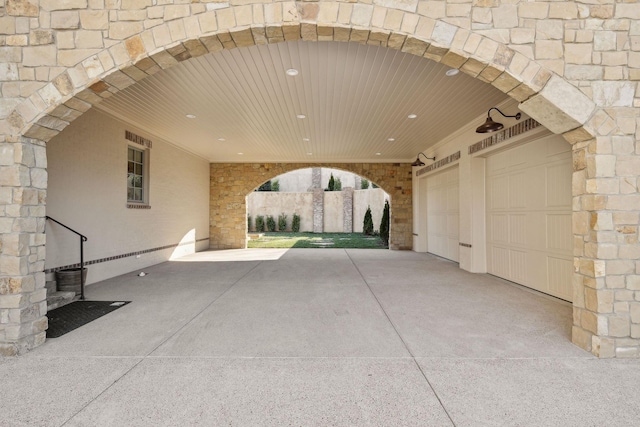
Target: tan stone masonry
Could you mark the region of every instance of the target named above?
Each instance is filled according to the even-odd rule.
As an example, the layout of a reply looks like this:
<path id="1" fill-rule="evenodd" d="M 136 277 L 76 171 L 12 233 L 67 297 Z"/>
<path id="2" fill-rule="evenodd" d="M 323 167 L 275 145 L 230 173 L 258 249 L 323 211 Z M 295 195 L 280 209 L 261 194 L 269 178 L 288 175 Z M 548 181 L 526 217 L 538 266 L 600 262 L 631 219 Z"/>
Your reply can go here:
<path id="1" fill-rule="evenodd" d="M 410 164 L 384 163 L 332 163 L 328 164 L 296 163 L 251 164 L 229 163 L 211 163 L 210 247 L 222 249 L 246 247 L 246 196 L 266 181 L 274 177 L 294 170 L 315 167 L 327 167 L 346 170 L 364 177 L 377 184 L 391 196 L 390 249 L 412 249 L 412 173 Z"/>
<path id="2" fill-rule="evenodd" d="M 192 57 L 231 48 L 292 40 L 348 41 L 385 46 L 444 63 L 492 85 L 519 101 L 521 109 L 553 132 L 563 134 L 574 147 L 574 318 L 573 341 L 600 357 L 640 357 L 640 245 L 638 241 L 640 198 L 638 176 L 640 168 L 640 100 L 637 87 L 640 76 L 640 8 L 636 2 L 607 0 L 589 1 L 412 0 L 312 1 L 306 2 L 253 0 L 0 0 L 0 354 L 18 354 L 43 343 L 46 324 L 44 300 L 44 209 L 47 181 L 45 143 L 93 105 L 142 79 Z M 224 213 L 229 205 L 212 214 L 212 241 L 239 243 L 242 226 Z M 238 194 L 251 190 L 240 178 L 228 196 L 232 213 L 242 209 Z M 399 246 L 408 246 L 401 236 L 412 232 L 400 223 L 392 225 L 392 240 Z M 392 190 L 394 183 L 383 183 L 369 173 L 361 173 L 379 183 L 392 194 L 394 209 L 399 208 Z M 268 170 L 263 181 L 276 174 Z M 406 216 L 410 228 L 411 205 Z"/>

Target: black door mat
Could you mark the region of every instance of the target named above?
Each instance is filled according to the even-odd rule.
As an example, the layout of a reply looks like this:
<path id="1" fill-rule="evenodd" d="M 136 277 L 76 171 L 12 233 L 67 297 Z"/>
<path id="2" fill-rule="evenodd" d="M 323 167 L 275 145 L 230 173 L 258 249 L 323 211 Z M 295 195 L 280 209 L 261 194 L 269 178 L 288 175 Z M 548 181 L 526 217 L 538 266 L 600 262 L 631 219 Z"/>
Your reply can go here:
<path id="1" fill-rule="evenodd" d="M 131 301 L 76 301 L 61 307 L 53 310 L 47 313 L 48 321 L 47 338 L 56 338 L 61 336 L 107 314 L 129 303 Z"/>

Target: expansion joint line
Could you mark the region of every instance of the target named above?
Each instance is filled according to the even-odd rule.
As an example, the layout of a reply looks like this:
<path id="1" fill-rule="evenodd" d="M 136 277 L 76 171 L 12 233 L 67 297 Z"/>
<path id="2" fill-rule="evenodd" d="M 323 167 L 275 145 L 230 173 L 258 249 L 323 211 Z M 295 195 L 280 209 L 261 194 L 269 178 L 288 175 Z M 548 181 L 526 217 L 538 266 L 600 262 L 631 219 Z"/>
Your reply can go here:
<path id="1" fill-rule="evenodd" d="M 455 427 L 456 425 L 443 403 L 441 399 L 422 368 L 416 359 L 414 354 L 385 309 L 383 305 L 373 290 L 358 266 L 351 257 L 348 251 L 345 248 L 345 252 L 366 285 L 369 291 L 377 303 L 397 335 L 413 361 L 415 365 L 423 377 L 452 424 Z"/>
<path id="2" fill-rule="evenodd" d="M 226 290 L 216 297 L 208 304 L 180 327 L 176 331 L 161 342 L 151 350 L 115 380 L 107 387 L 68 418 L 60 427 L 64 426 L 88 406 L 99 398 L 111 388 L 119 382 L 152 354 L 160 347 L 180 332 L 194 321 L 206 310 L 221 298 L 247 276 L 254 271 L 257 267 L 261 265 L 263 261 L 260 261 L 254 266 L 229 286 Z"/>

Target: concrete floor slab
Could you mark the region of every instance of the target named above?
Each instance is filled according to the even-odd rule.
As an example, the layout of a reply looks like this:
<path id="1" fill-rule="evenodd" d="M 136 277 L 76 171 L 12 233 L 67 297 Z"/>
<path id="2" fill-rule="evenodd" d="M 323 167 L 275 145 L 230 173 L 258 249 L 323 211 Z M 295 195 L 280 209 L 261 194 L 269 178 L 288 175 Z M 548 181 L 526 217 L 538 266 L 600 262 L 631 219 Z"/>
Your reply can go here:
<path id="1" fill-rule="evenodd" d="M 247 359 L 149 358 L 139 365 L 129 374 L 68 422 L 68 426 L 98 425 L 103 426 L 215 425 L 260 426 L 311 425 L 334 426 L 372 425 L 377 426 L 452 426 L 450 421 L 412 359 Z"/>
<path id="2" fill-rule="evenodd" d="M 569 304 L 531 293 L 491 277 L 472 276 L 468 273 L 452 271 L 446 278 L 436 279 L 430 278 L 422 284 L 371 285 L 372 289 L 414 355 L 430 357 L 590 357 L 590 354 L 571 344 L 572 308 Z"/>
<path id="3" fill-rule="evenodd" d="M 179 330 L 199 313 L 250 271 L 258 265 L 258 261 L 250 262 L 215 262 L 203 263 L 169 262 L 145 268 L 146 276 L 140 278 L 134 273 L 117 277 L 86 287 L 86 299 L 94 300 L 132 301 L 127 305 L 59 338 L 48 339 L 38 351 L 43 355 L 56 355 L 60 353 L 75 356 L 142 356 L 147 355 Z"/>
<path id="4" fill-rule="evenodd" d="M 536 359 L 418 359 L 421 367 L 457 426 L 545 426 L 581 427 L 586 426 L 637 426 L 640 419 L 640 405 L 637 400 L 640 389 L 640 360 L 600 360 L 593 358 L 540 358 Z"/>
<path id="5" fill-rule="evenodd" d="M 28 426 L 48 427 L 61 425 L 95 399 L 141 360 L 137 358 L 102 358 L 42 357 L 33 352 L 25 356 L 13 358 L 0 358 L 0 386 L 2 390 L 0 401 L 0 425 L 9 427 Z"/>
<path id="6" fill-rule="evenodd" d="M 491 276 L 466 273 L 455 264 L 426 254 L 385 250 L 293 249 L 203 252 L 145 269 L 147 276 L 126 275 L 87 287 L 90 299 L 129 300 L 133 303 L 59 338 L 51 339 L 24 357 L 0 359 L 0 425 L 224 425 L 452 425 L 447 413 L 458 426 L 511 425 L 542 426 L 633 425 L 639 418 L 637 401 L 640 361 L 598 360 L 570 343 L 571 306 L 536 294 Z"/>
<path id="7" fill-rule="evenodd" d="M 368 356 L 373 357 L 403 357 L 409 354 L 375 299 L 363 283 L 345 287 L 332 284 L 314 284 L 293 274 L 288 281 L 275 284 L 249 281 L 247 277 L 204 311 L 192 322 L 152 354 L 176 356 L 229 356 L 350 357 Z"/>

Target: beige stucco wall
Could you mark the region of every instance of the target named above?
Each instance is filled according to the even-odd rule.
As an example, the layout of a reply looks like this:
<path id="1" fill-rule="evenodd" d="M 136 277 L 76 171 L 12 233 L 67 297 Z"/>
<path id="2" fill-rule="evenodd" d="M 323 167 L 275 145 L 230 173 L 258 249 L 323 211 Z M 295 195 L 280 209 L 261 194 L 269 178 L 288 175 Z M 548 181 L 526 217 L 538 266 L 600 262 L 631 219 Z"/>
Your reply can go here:
<path id="1" fill-rule="evenodd" d="M 292 217 L 294 212 L 301 216 L 301 226 L 300 231 L 313 231 L 313 193 L 309 192 L 292 193 L 286 192 L 252 192 L 247 197 L 247 211 L 252 219 L 252 227 L 255 227 L 255 219 L 257 215 L 271 215 L 277 220 L 278 215 L 284 212 L 287 216 L 288 229 L 290 228 Z M 354 191 L 353 200 L 353 222 L 354 232 L 362 232 L 364 215 L 368 206 L 371 206 L 375 229 L 379 228 L 385 201 L 389 197 L 381 188 L 376 189 L 360 190 Z M 325 232 L 344 232 L 344 194 L 340 192 L 324 192 L 324 216 L 323 223 Z M 280 177 L 289 177 L 288 173 Z"/>
<path id="2" fill-rule="evenodd" d="M 312 169 L 308 168 L 303 170 L 293 171 L 277 177 L 272 180 L 278 179 L 281 192 L 304 192 L 309 191 L 312 187 Z M 332 173 L 335 179 L 340 178 L 343 188 L 351 187 L 357 190 L 360 189 L 361 180 L 359 176 L 350 172 L 339 169 L 331 168 L 321 168 L 320 188 L 327 189 L 328 185 Z"/>
<path id="3" fill-rule="evenodd" d="M 354 191 L 353 218 L 353 224 L 354 232 L 362 232 L 363 228 L 364 216 L 369 205 L 371 210 L 374 227 L 374 230 L 379 231 L 381 221 L 384 207 L 385 200 L 389 200 L 389 195 L 385 193 L 382 189 L 374 189 L 370 188 L 366 190 L 358 190 Z M 392 215 L 393 213 L 393 206 L 390 201 L 390 209 Z"/>
<path id="4" fill-rule="evenodd" d="M 344 228 L 343 223 L 344 216 L 343 207 L 343 203 L 344 197 L 342 192 L 333 191 L 335 192 L 324 192 L 324 232 L 330 233 L 343 232 Z"/>
<path id="5" fill-rule="evenodd" d="M 208 247 L 208 240 L 196 243 L 196 239 L 208 239 L 209 197 L 209 163 L 174 146 L 159 138 L 113 119 L 93 109 L 47 144 L 49 183 L 46 214 L 88 236 L 88 240 L 85 244 L 85 262 L 182 243 L 181 246 L 89 265 L 87 283 L 91 283 L 168 260 L 172 255 L 183 254 Z M 149 209 L 127 209 L 127 145 L 143 148 L 125 139 L 125 129 L 152 140 L 149 163 Z M 46 228 L 47 246 L 46 269 L 79 263 L 79 238 L 49 221 Z"/>
<path id="6" fill-rule="evenodd" d="M 272 179 L 272 181 L 276 179 L 279 181 L 280 187 L 280 192 L 306 192 L 311 190 L 312 186 L 312 168 L 306 168 L 300 170 L 292 171 L 286 174 L 281 175 Z"/>
<path id="7" fill-rule="evenodd" d="M 261 215 L 265 217 L 265 224 L 267 215 L 271 215 L 275 219 L 277 225 L 278 216 L 283 213 L 287 216 L 287 229 L 290 229 L 294 212 L 301 217 L 300 232 L 309 232 L 313 230 L 313 193 L 275 192 L 252 192 L 247 197 L 247 213 L 252 217 L 252 230 L 255 230 L 255 221 L 257 216 Z"/>

